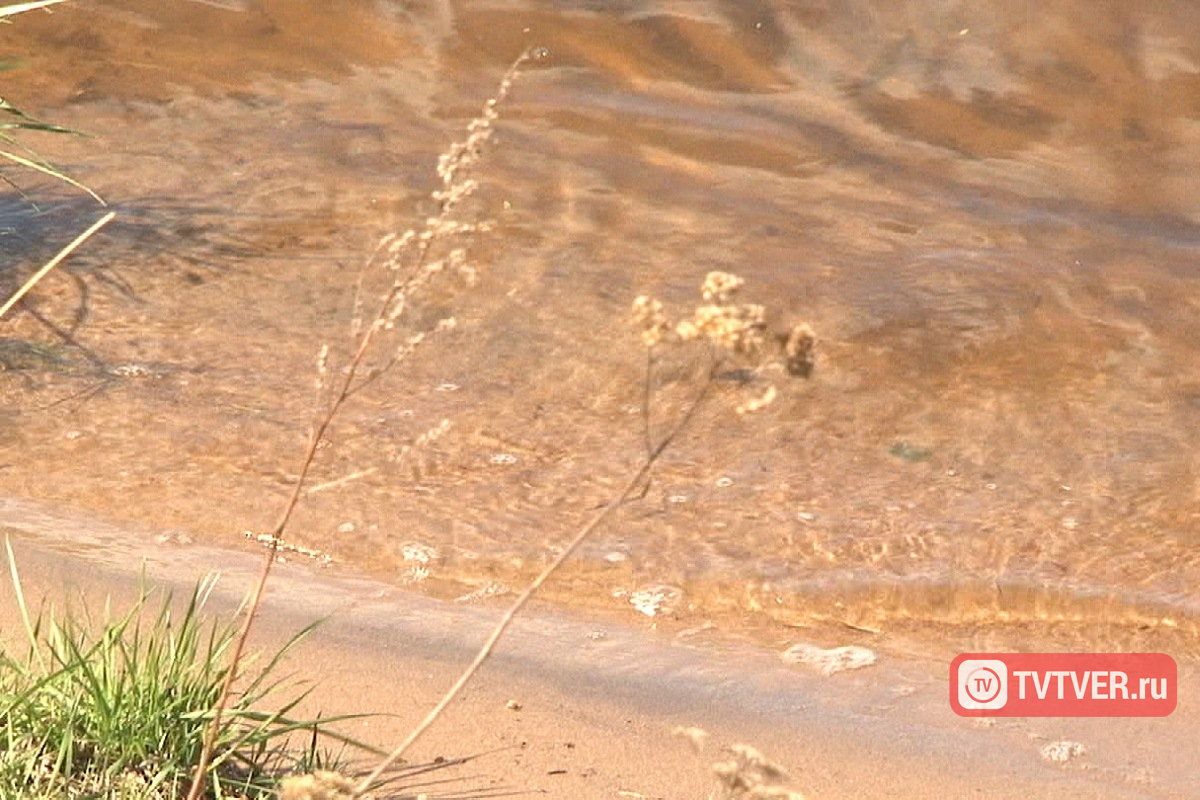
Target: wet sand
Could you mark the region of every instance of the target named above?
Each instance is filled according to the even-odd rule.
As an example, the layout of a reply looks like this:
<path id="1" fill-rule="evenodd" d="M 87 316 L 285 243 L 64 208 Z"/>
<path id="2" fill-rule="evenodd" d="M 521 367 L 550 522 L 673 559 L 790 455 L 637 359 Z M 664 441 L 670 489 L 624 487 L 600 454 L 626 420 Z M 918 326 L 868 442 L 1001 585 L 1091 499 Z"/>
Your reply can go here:
<path id="1" fill-rule="evenodd" d="M 783 665 L 777 653 L 738 643 L 703 643 L 648 624 L 633 626 L 593 615 L 566 614 L 539 604 L 515 626 L 466 693 L 412 752 L 412 761 L 480 755 L 458 771 L 461 789 L 503 789 L 562 798 L 700 798 L 709 788 L 705 764 L 727 757 L 722 748 L 739 741 L 757 746 L 791 770 L 794 786 L 812 797 L 1166 798 L 1188 796 L 1198 774 L 1190 752 L 1177 744 L 1195 739 L 1200 678 L 1191 664 L 1181 664 L 1178 710 L 1166 720 L 999 720 L 990 728 L 952 715 L 947 699 L 946 661 L 879 641 L 881 661 L 873 667 L 827 676 L 805 667 Z M 266 648 L 319 617 L 326 620 L 288 661 L 286 671 L 318 685 L 306 712 L 385 714 L 340 726 L 344 731 L 379 746 L 394 744 L 427 711 L 470 659 L 500 611 L 495 603 L 483 607 L 421 598 L 343 570 L 322 569 L 306 562 L 277 564 L 254 644 Z M 24 520 L 4 532 L 12 537 L 26 593 L 60 604 L 130 599 L 143 570 L 151 585 L 185 595 L 197 579 L 215 569 L 222 574 L 209 611 L 227 614 L 237 603 L 262 563 L 251 555 L 180 542 L 167 531 L 134 530 L 24 502 L 2 500 L 3 518 Z M 1084 743 L 1088 754 L 1063 766 L 1042 761 L 1040 747 L 1063 738 Z M 712 734 L 703 762 L 670 731 L 677 725 L 702 727 Z M 7 582 L 0 609 L 7 637 L 18 623 Z"/>

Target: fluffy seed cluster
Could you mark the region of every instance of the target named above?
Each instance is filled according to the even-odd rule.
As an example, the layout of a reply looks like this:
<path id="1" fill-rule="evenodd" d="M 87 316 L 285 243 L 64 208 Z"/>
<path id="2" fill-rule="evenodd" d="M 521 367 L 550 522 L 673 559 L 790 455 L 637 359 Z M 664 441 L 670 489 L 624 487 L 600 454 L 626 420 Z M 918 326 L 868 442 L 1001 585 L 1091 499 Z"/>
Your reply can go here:
<path id="1" fill-rule="evenodd" d="M 674 330 L 681 340 L 686 341 L 703 338 L 722 348 L 739 353 L 750 353 L 758 351 L 764 343 L 765 311 L 761 305 L 751 304 L 727 304 L 723 305 L 706 305 L 696 308 L 692 318 L 679 321 Z"/>
<path id="2" fill-rule="evenodd" d="M 673 735 L 680 737 L 687 740 L 697 754 L 702 752 L 707 742 L 709 735 L 706 730 L 693 726 L 676 726 L 672 731 Z"/>
<path id="3" fill-rule="evenodd" d="M 680 341 L 704 339 L 717 346 L 736 353 L 754 353 L 762 347 L 766 328 L 764 308 L 760 305 L 731 303 L 731 298 L 744 283 L 744 279 L 729 272 L 709 272 L 701 286 L 701 295 L 706 302 L 695 309 L 691 317 L 683 319 L 673 325 L 668 321 L 660 301 L 644 295 L 635 299 L 632 310 L 634 321 L 640 328 L 643 342 L 647 347 L 652 347 L 673 336 Z"/>
<path id="4" fill-rule="evenodd" d="M 280 800 L 351 800 L 354 796 L 354 783 L 341 773 L 324 770 L 319 770 L 310 774 L 289 776 L 280 782 L 278 795 Z"/>
<path id="5" fill-rule="evenodd" d="M 665 343 L 706 342 L 714 348 L 742 356 L 760 356 L 769 341 L 776 347 L 782 346 L 782 360 L 789 374 L 806 378 L 810 376 L 816 364 L 816 338 L 809 324 L 798 324 L 786 335 L 768 338 L 765 308 L 759 304 L 733 302 L 733 298 L 746 282 L 739 275 L 714 270 L 707 274 L 699 290 L 704 301 L 688 316 L 673 323 L 667 316 L 662 302 L 648 295 L 640 295 L 632 302 L 631 315 L 644 345 L 652 355 L 654 347 Z M 747 399 L 735 408 L 738 416 L 756 412 L 773 404 L 780 394 L 774 385 L 770 385 L 757 396 Z M 765 368 L 770 360 L 781 358 L 776 349 L 770 358 L 759 358 L 755 371 Z"/>
<path id="6" fill-rule="evenodd" d="M 785 362 L 789 373 L 801 377 L 809 377 L 815 365 L 816 336 L 809 325 L 802 323 L 792 329 L 784 345 Z"/>
<path id="7" fill-rule="evenodd" d="M 703 298 L 707 301 L 714 301 L 720 303 L 727 303 L 730 296 L 744 285 L 744 279 L 739 276 L 729 273 L 716 271 L 708 273 L 701 289 Z"/>
<path id="8" fill-rule="evenodd" d="M 652 347 L 660 343 L 670 331 L 670 326 L 666 318 L 661 301 L 640 294 L 634 301 L 632 311 L 635 324 L 641 328 L 641 337 L 645 346 Z"/>

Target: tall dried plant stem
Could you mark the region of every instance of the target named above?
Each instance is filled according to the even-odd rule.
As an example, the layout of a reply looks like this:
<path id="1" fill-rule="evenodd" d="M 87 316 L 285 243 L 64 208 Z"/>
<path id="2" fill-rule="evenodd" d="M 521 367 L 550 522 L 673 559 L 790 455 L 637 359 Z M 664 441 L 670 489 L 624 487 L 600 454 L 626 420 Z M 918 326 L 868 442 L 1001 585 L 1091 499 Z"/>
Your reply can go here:
<path id="1" fill-rule="evenodd" d="M 715 372 L 715 361 L 710 367 L 702 386 L 671 429 L 658 444 L 650 448 L 639 467 L 611 500 L 583 526 L 557 556 L 529 585 L 508 608 L 497 623 L 471 662 L 437 704 L 397 747 L 356 787 L 353 797 L 360 797 L 372 787 L 384 771 L 399 759 L 432 725 L 462 690 L 491 654 L 499 640 L 516 616 L 532 596 L 566 561 L 590 534 L 620 506 L 648 476 L 654 465 L 694 416 L 713 383 Z M 651 400 L 649 363 L 646 375 L 645 399 L 648 404 Z M 648 406 L 643 412 L 649 414 Z"/>
<path id="2" fill-rule="evenodd" d="M 206 731 L 204 741 L 187 800 L 197 800 L 204 789 L 205 779 L 220 728 L 224 711 L 228 705 L 245 647 L 276 557 L 282 536 L 300 500 L 320 443 L 345 403 L 354 392 L 356 380 L 375 336 L 385 328 L 382 323 L 389 309 L 398 297 L 405 293 L 415 278 L 395 282 L 386 296 L 374 321 L 362 334 L 332 400 L 311 431 L 299 473 L 290 495 L 272 532 L 267 554 L 246 606 L 243 622 L 233 649 L 213 718 Z M 416 275 L 424 268 L 433 240 L 427 240 L 421 244 L 413 270 Z"/>
<path id="3" fill-rule="evenodd" d="M 394 280 L 371 323 L 359 336 L 356 348 L 344 372 L 344 376 L 331 401 L 312 429 L 302 461 L 300 471 L 273 531 L 263 565 L 246 604 L 243 622 L 231 653 L 227 672 L 211 721 L 206 729 L 200 755 L 186 800 L 197 800 L 203 791 L 224 712 L 228 705 L 238 670 L 282 537 L 302 495 L 320 443 L 345 403 L 371 376 L 356 386 L 355 382 L 376 335 L 386 329 L 396 303 L 408 296 L 411 290 L 423 282 L 423 275 L 439 226 L 449 218 L 456 203 L 471 192 L 454 193 L 455 169 L 448 176 L 440 169 L 447 194 L 434 194 L 441 197 L 439 215 L 426 223 L 427 236 L 419 237 L 416 256 L 407 278 Z M 505 74 L 498 93 L 485 107 L 485 119 L 489 125 L 495 117 L 495 106 L 506 97 L 519 68 L 530 59 L 543 57 L 540 49 L 530 49 L 521 54 Z M 476 132 L 478 120 L 470 128 Z"/>
<path id="4" fill-rule="evenodd" d="M 27 294 L 32 288 L 69 255 L 115 217 L 116 213 L 110 211 L 94 223 L 60 251 L 27 280 L 0 308 L 0 319 Z"/>

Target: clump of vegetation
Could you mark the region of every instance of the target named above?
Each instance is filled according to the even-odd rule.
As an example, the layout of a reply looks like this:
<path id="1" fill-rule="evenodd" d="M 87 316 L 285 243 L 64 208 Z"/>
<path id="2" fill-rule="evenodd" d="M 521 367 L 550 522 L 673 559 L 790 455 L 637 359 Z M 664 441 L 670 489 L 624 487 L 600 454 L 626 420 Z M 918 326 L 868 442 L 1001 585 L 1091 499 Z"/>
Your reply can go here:
<path id="1" fill-rule="evenodd" d="M 212 719 L 226 674 L 228 653 L 237 631 L 235 625 L 202 619 L 202 611 L 216 579 L 202 581 L 185 603 L 176 606 L 168 595 L 154 611 L 145 592 L 123 613 L 94 620 L 75 612 L 60 616 L 46 609 L 30 613 L 9 545 L 10 579 L 27 636 L 23 654 L 0 651 L 0 797 L 135 800 L 164 800 L 180 797 L 198 760 L 203 729 Z M 270 797 L 280 776 L 330 765 L 328 752 L 318 748 L 318 737 L 337 746 L 352 742 L 327 730 L 324 721 L 292 719 L 289 715 L 306 694 L 274 677 L 283 656 L 312 629 L 309 625 L 248 675 L 228 710 L 207 772 L 212 798 Z M 307 743 L 288 749 L 291 738 Z M 270 702 L 277 707 L 271 712 L 261 710 Z"/>

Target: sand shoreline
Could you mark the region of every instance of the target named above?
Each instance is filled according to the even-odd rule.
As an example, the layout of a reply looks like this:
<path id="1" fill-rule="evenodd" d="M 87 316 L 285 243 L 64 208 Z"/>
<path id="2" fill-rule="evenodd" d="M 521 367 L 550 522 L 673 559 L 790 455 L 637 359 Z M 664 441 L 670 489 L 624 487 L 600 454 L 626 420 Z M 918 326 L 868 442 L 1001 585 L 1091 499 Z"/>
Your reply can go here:
<path id="1" fill-rule="evenodd" d="M 413 752 L 417 759 L 485 754 L 454 774 L 474 776 L 453 789 L 513 791 L 551 797 L 702 798 L 710 787 L 705 765 L 722 757 L 720 748 L 738 740 L 756 745 L 791 769 L 794 786 L 812 797 L 1184 797 L 1198 774 L 1182 744 L 1195 734 L 1194 668 L 1181 663 L 1180 708 L 1167 720 L 1002 720 L 990 728 L 957 718 L 947 708 L 945 668 L 938 658 L 887 655 L 874 667 L 827 677 L 809 669 L 785 665 L 775 653 L 747 646 L 716 648 L 541 605 L 516 625 L 476 681 Z M 397 741 L 433 703 L 471 656 L 499 612 L 499 605 L 483 607 L 437 601 L 337 570 L 322 570 L 308 563 L 284 563 L 272 578 L 258 635 L 260 642 L 277 641 L 316 618 L 329 618 L 289 663 L 298 676 L 319 682 L 310 704 L 320 712 L 385 714 L 343 725 L 348 732 L 384 747 Z M 0 498 L 0 528 L 11 534 L 28 593 L 61 602 L 64 596 L 132 596 L 142 569 L 151 583 L 184 592 L 208 570 L 222 572 L 214 608 L 232 610 L 261 563 L 255 554 L 188 544 L 161 532 L 133 530 L 12 498 Z M 1084 741 L 1089 756 L 1063 766 L 1042 763 L 1038 749 L 1057 737 Z M 702 760 L 669 732 L 676 725 L 698 725 L 713 734 Z M 2 618 L 9 627 L 13 614 L 7 586 Z"/>

